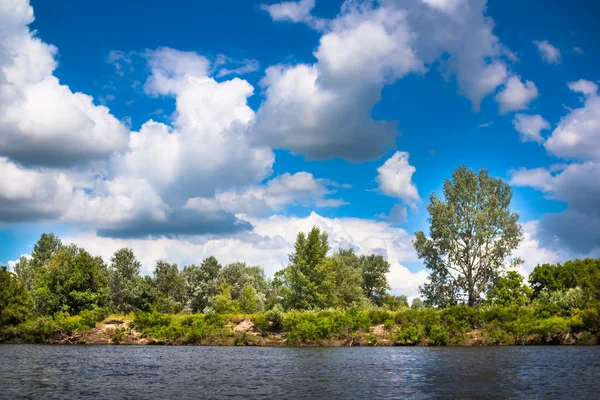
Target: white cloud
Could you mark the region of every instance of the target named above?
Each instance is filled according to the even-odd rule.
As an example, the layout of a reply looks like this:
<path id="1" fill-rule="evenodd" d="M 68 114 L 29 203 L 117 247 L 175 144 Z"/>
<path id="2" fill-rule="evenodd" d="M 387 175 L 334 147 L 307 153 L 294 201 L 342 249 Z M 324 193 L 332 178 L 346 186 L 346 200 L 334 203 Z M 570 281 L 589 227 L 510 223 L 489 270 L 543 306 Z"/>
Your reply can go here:
<path id="1" fill-rule="evenodd" d="M 573 91 L 581 93 L 585 96 L 584 106 L 573 110 L 567 115 L 561 119 L 558 125 L 545 143 L 546 149 L 551 153 L 557 156 L 565 158 L 584 160 L 600 160 L 600 97 L 597 92 L 598 87 L 594 82 L 583 80 L 569 83 L 569 88 Z"/>
<path id="2" fill-rule="evenodd" d="M 385 8 L 348 7 L 331 24 L 331 29 L 321 37 L 319 46 L 314 54 L 318 63 L 292 66 L 277 65 L 268 68 L 261 83 L 265 88 L 266 99 L 259 109 L 254 134 L 256 140 L 278 148 L 285 148 L 296 154 L 302 154 L 311 159 L 324 159 L 339 156 L 355 161 L 377 158 L 386 148 L 393 146 L 396 123 L 372 120 L 371 108 L 380 100 L 380 92 L 385 82 L 390 82 L 412 71 L 422 71 L 423 67 L 411 47 L 413 36 L 406 25 L 405 11 Z"/>
<path id="3" fill-rule="evenodd" d="M 146 181 L 159 197 L 169 205 L 173 212 L 183 212 L 185 203 L 190 197 L 211 197 L 219 189 L 260 182 L 271 173 L 274 155 L 268 147 L 250 145 L 247 136 L 247 129 L 255 114 L 247 104 L 247 99 L 253 92 L 252 86 L 239 78 L 218 82 L 207 75 L 211 65 L 207 59 L 194 53 L 176 51 L 172 49 L 163 48 L 147 54 L 152 73 L 145 85 L 145 90 L 152 95 L 164 95 L 175 96 L 176 110 L 172 126 L 150 120 L 143 125 L 139 132 L 131 132 L 128 152 L 114 156 L 110 161 L 109 180 L 126 177 L 137 182 Z"/>
<path id="4" fill-rule="evenodd" d="M 494 97 L 499 104 L 499 110 L 502 115 L 512 111 L 522 110 L 527 108 L 529 103 L 538 96 L 538 91 L 536 86 L 533 82 L 528 80 L 523 84 L 518 76 L 511 76 L 508 80 L 503 90 Z"/>
<path id="5" fill-rule="evenodd" d="M 583 50 L 579 47 L 575 46 L 574 48 L 573 46 L 573 51 L 578 54 L 584 54 Z"/>
<path id="6" fill-rule="evenodd" d="M 539 231 L 539 221 L 534 220 L 521 224 L 523 228 L 523 239 L 518 248 L 513 252 L 513 256 L 521 258 L 524 262 L 523 266 L 519 272 L 526 277 L 531 273 L 536 266 L 547 263 L 551 264 L 563 261 L 566 259 L 564 254 L 557 253 L 555 248 L 544 247 L 542 243 L 537 238 Z"/>
<path id="7" fill-rule="evenodd" d="M 300 0 L 298 1 L 287 1 L 270 5 L 262 4 L 261 8 L 268 12 L 273 21 L 279 21 L 302 22 L 318 30 L 325 28 L 328 21 L 320 18 L 314 17 L 311 12 L 315 5 L 315 0 Z"/>
<path id="8" fill-rule="evenodd" d="M 569 89 L 575 92 L 581 93 L 587 96 L 592 96 L 597 94 L 598 90 L 598 86 L 596 83 L 583 79 L 573 82 L 569 82 L 568 85 Z"/>
<path id="9" fill-rule="evenodd" d="M 520 168 L 520 169 L 511 171 L 511 177 L 510 184 L 517 186 L 525 186 L 534 188 L 546 192 L 552 191 L 553 187 L 554 176 L 552 174 L 547 168 L 536 168 L 532 169 Z"/>
<path id="10" fill-rule="evenodd" d="M 380 190 L 383 194 L 400 199 L 407 205 L 413 206 L 421 200 L 416 186 L 412 181 L 412 175 L 417 169 L 410 165 L 408 159 L 410 153 L 398 151 L 381 166 L 377 170 L 378 174 L 376 178 Z"/>
<path id="11" fill-rule="evenodd" d="M 305 172 L 299 172 L 294 174 L 285 173 L 270 180 L 264 185 L 255 185 L 239 190 L 218 191 L 214 198 L 204 198 L 198 197 L 189 199 L 186 204 L 186 208 L 190 209 L 211 211 L 222 210 L 233 213 L 241 213 L 253 215 L 282 210 L 286 205 L 314 205 L 318 207 L 336 207 L 346 204 L 342 199 L 330 199 L 324 197 L 336 191 L 332 189 L 338 185 L 325 179 L 316 179 L 312 174 Z"/>
<path id="12" fill-rule="evenodd" d="M 548 248 L 569 250 L 572 258 L 600 254 L 600 229 L 600 204 L 597 200 L 600 196 L 600 163 L 594 162 L 588 162 L 581 164 L 570 164 L 558 170 L 552 170 L 544 168 L 522 169 L 512 172 L 511 184 L 518 186 L 528 186 L 544 192 L 550 198 L 566 203 L 567 207 L 564 211 L 557 213 L 544 215 L 539 221 L 537 235 L 538 239 Z"/>
<path id="13" fill-rule="evenodd" d="M 531 141 L 539 143 L 543 143 L 544 139 L 541 134 L 542 130 L 550 129 L 550 124 L 540 115 L 536 115 L 516 114 L 512 122 L 516 130 L 521 133 L 521 141 L 524 142 Z"/>
<path id="14" fill-rule="evenodd" d="M 255 226 L 252 232 L 217 238 L 205 236 L 195 236 L 184 238 L 118 239 L 106 238 L 86 234 L 65 238 L 65 242 L 73 242 L 108 260 L 114 251 L 123 246 L 132 247 L 143 265 L 143 273 L 151 273 L 157 259 L 167 259 L 181 266 L 188 264 L 201 262 L 203 258 L 214 255 L 223 263 L 242 261 L 263 267 L 268 275 L 272 276 L 275 272 L 288 264 L 288 253 L 293 252 L 293 244 L 299 231 L 308 232 L 315 224 L 328 233 L 332 251 L 342 248 L 353 248 L 360 254 L 381 254 L 391 263 L 391 269 L 388 278 L 393 291 L 415 297 L 418 293 L 418 286 L 425 282 L 427 275 L 426 271 L 411 272 L 403 263 L 418 260 L 411 244 L 412 237 L 403 229 L 390 227 L 387 223 L 355 218 L 341 218 L 329 219 L 313 213 L 307 217 L 301 218 L 277 215 L 266 218 L 248 218 L 248 222 Z"/>
<path id="15" fill-rule="evenodd" d="M 72 185 L 65 174 L 42 170 L 38 171 L 26 169 L 14 164 L 4 157 L 0 157 L 0 222 L 15 222 L 29 220 L 56 218 L 69 203 L 73 189 Z"/>
<path id="16" fill-rule="evenodd" d="M 535 46 L 536 46 L 541 57 L 546 63 L 551 64 L 561 64 L 561 54 L 559 50 L 554 46 L 546 40 L 541 41 L 535 40 L 533 42 Z"/>
<path id="17" fill-rule="evenodd" d="M 329 21 L 315 53 L 316 63 L 291 66 L 278 65 L 268 68 L 263 82 L 266 98 L 259 111 L 254 136 L 259 143 L 264 143 L 315 159 L 341 157 L 354 161 L 376 158 L 392 145 L 396 130 L 396 122 L 374 121 L 371 117 L 371 109 L 380 101 L 382 87 L 410 73 L 426 73 L 426 64 L 439 65 L 444 76 L 455 77 L 460 91 L 471 100 L 474 109 L 478 111 L 481 100 L 506 81 L 508 74 L 504 59 L 515 60 L 514 55 L 502 45 L 493 33 L 493 21 L 485 16 L 485 1 L 433 0 L 429 1 L 413 0 L 400 3 L 388 0 L 379 2 L 379 8 L 370 2 L 345 1 L 337 18 Z M 311 1 L 279 3 L 287 10 L 284 17 L 273 17 L 303 23 L 313 6 Z M 518 102 L 525 104 L 530 101 L 536 86 L 528 81 L 524 95 L 513 90 L 499 98 L 504 102 L 503 108 L 514 108 Z"/>
<path id="18" fill-rule="evenodd" d="M 0 20 L 0 112 L 0 153 L 24 164 L 62 166 L 104 158 L 113 152 L 123 150 L 127 142 L 127 129 L 102 106 L 95 106 L 91 97 L 82 93 L 74 93 L 66 86 L 61 84 L 53 74 L 57 64 L 55 60 L 56 48 L 41 41 L 27 26 L 34 20 L 33 11 L 27 0 L 14 0 L 3 3 Z"/>

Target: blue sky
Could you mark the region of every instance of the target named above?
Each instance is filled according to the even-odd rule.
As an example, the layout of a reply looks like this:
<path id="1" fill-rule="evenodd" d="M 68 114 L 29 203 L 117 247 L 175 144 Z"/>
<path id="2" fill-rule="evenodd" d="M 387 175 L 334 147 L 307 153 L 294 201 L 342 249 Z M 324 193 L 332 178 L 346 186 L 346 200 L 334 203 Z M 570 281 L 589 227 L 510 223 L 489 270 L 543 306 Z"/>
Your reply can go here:
<path id="1" fill-rule="evenodd" d="M 264 266 L 269 274 L 282 265 L 297 231 L 318 224 L 329 233 L 334 247 L 352 246 L 361 252 L 380 252 L 390 259 L 392 287 L 412 295 L 426 275 L 409 244 L 414 231 L 427 229 L 426 203 L 430 192 L 440 192 L 443 181 L 459 165 L 482 167 L 514 184 L 513 208 L 520 213 L 526 236 L 517 254 L 526 260 L 525 273 L 538 263 L 600 254 L 600 185 L 600 102 L 597 91 L 600 60 L 597 27 L 598 6 L 593 1 L 543 2 L 464 0 L 349 1 L 307 0 L 280 3 L 243 1 L 195 2 L 183 1 L 105 2 L 0 0 L 1 60 L 0 95 L 0 172 L 0 262 L 9 263 L 28 253 L 41 232 L 52 231 L 107 258 L 120 246 L 133 246 L 149 273 L 156 258 L 168 258 L 184 265 L 214 253 L 226 262 L 237 259 Z"/>

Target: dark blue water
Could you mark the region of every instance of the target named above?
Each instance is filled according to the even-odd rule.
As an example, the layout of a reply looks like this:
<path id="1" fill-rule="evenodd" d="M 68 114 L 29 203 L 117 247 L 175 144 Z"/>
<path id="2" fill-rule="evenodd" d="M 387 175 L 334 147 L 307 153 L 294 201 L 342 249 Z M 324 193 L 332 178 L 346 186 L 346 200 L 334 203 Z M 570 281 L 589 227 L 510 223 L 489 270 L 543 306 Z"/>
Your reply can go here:
<path id="1" fill-rule="evenodd" d="M 438 398 L 574 398 L 589 399 L 600 398 L 600 347 L 507 347 L 473 348 L 280 348 L 109 346 L 62 346 L 0 345 L 0 398 L 92 398 L 96 399 L 133 398 L 151 399 L 226 398 L 313 398 L 339 399 L 362 398 L 408 398 L 415 399 Z"/>

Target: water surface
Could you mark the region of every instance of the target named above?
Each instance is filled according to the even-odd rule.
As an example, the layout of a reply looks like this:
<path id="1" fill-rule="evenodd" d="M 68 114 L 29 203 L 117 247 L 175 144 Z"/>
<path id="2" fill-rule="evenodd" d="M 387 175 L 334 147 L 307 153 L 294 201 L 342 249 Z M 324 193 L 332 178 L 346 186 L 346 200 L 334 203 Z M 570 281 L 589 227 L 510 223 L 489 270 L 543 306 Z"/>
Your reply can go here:
<path id="1" fill-rule="evenodd" d="M 600 390 L 600 347 L 566 347 L 406 348 L 306 348 L 101 346 L 0 345 L 0 398 L 91 398 L 98 399 L 129 398 L 158 399 L 219 398 L 316 398 L 339 399 L 366 398 L 578 398 L 585 399 L 598 398 Z"/>

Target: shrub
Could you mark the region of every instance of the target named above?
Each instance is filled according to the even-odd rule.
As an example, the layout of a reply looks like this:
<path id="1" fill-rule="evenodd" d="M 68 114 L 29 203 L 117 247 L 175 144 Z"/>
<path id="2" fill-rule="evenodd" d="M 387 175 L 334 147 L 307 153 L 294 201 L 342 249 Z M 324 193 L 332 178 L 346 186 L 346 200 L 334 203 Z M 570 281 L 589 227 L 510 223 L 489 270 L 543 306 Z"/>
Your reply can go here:
<path id="1" fill-rule="evenodd" d="M 252 319 L 255 329 L 257 329 L 264 337 L 271 329 L 271 324 L 267 319 L 264 313 L 257 313 Z"/>
<path id="2" fill-rule="evenodd" d="M 394 319 L 391 318 L 384 321 L 384 325 L 385 329 L 389 331 L 393 329 L 396 325 Z"/>
<path id="3" fill-rule="evenodd" d="M 423 331 L 413 324 L 403 329 L 398 332 L 395 338 L 396 344 L 409 345 L 416 345 L 421 339 L 423 335 Z"/>
<path id="4" fill-rule="evenodd" d="M 151 313 L 139 311 L 134 313 L 134 319 L 133 317 L 132 325 L 137 328 L 143 330 L 147 328 L 152 328 L 162 326 L 167 326 L 171 324 L 173 318 L 172 315 L 159 313 L 160 312 L 154 311 Z"/>
<path id="5" fill-rule="evenodd" d="M 278 331 L 282 329 L 285 317 L 283 309 L 281 305 L 276 304 L 273 308 L 265 313 L 265 317 L 267 321 L 271 323 L 270 330 L 274 331 Z"/>
<path id="6" fill-rule="evenodd" d="M 447 342 L 447 335 L 446 330 L 442 327 L 438 325 L 437 325 L 430 327 L 429 334 L 430 340 L 433 345 L 438 346 L 445 346 Z"/>
<path id="7" fill-rule="evenodd" d="M 386 320 L 390 319 L 394 316 L 393 315 L 390 311 L 382 309 L 371 309 L 366 312 L 369 320 L 371 324 L 381 324 L 385 322 Z"/>

